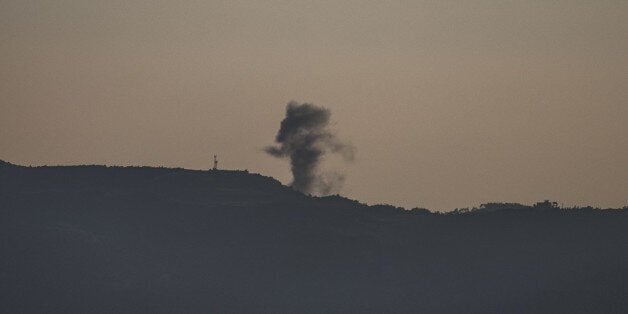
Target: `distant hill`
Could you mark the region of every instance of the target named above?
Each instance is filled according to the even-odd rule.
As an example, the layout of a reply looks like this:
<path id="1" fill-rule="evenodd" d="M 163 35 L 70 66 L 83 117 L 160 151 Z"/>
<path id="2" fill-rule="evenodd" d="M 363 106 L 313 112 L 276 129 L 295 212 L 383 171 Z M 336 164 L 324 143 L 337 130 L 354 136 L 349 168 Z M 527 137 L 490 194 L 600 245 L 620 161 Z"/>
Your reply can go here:
<path id="1" fill-rule="evenodd" d="M 0 160 L 0 169 L 3 168 L 14 167 L 16 166 L 12 164 L 4 161 Z"/>
<path id="2" fill-rule="evenodd" d="M 0 162 L 0 313 L 570 313 L 628 313 L 628 210 L 563 210 L 546 203 L 533 207 L 516 204 L 488 204 L 476 210 L 462 210 L 446 215 L 418 209 L 408 210 L 387 205 L 369 206 L 340 196 L 310 197 L 294 191 L 272 178 L 243 171 L 200 171 L 167 168 L 84 166 L 54 167 L 24 167 Z"/>

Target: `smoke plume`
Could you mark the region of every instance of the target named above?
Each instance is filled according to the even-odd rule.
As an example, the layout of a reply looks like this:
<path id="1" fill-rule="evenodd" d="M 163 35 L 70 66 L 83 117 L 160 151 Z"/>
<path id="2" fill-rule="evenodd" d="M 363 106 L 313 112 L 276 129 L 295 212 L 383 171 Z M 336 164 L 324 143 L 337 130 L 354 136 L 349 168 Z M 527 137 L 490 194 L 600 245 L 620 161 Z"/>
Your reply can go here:
<path id="1" fill-rule="evenodd" d="M 344 180 L 344 175 L 336 173 L 327 176 L 320 173 L 319 166 L 322 159 L 327 153 L 337 153 L 347 161 L 352 161 L 354 156 L 354 149 L 351 145 L 338 140 L 328 127 L 331 114 L 328 109 L 307 103 L 300 104 L 294 101 L 289 103 L 286 108 L 286 115 L 281 124 L 275 139 L 277 146 L 269 146 L 265 148 L 266 152 L 274 157 L 290 159 L 293 180 L 291 186 L 296 190 L 306 193 L 325 195 L 338 191 Z"/>

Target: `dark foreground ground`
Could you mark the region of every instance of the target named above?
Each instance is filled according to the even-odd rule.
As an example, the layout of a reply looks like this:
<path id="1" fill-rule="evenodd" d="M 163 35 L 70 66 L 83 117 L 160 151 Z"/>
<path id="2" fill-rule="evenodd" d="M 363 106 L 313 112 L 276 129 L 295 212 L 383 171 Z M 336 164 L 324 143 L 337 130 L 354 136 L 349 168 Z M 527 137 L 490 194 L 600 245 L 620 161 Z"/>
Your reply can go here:
<path id="1" fill-rule="evenodd" d="M 295 192 L 271 178 L 237 171 L 196 171 L 160 168 L 110 168 L 99 166 L 26 168 L 0 163 L 0 313 L 628 313 L 628 210 L 503 209 L 462 214 L 437 215 L 422 211 L 406 211 L 388 206 L 367 206 L 340 197 L 312 198 Z"/>

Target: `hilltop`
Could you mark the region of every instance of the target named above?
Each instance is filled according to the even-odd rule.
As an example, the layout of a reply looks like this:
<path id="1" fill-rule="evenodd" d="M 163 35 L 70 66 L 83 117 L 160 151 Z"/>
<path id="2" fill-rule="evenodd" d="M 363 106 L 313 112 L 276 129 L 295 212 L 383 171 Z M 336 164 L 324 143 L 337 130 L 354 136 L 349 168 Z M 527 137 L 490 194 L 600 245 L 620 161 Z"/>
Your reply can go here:
<path id="1" fill-rule="evenodd" d="M 203 171 L 171 168 L 82 166 L 25 167 L 0 161 L 0 251 L 3 257 L 0 266 L 0 312 L 21 313 L 153 313 L 262 312 L 273 313 L 370 312 L 374 313 L 545 312 L 591 312 L 620 313 L 628 311 L 628 285 L 628 210 L 563 210 L 554 208 L 489 205 L 474 211 L 443 215 L 423 210 L 406 210 L 389 205 L 369 206 L 340 196 L 312 197 L 297 192 L 272 178 L 243 171 Z"/>

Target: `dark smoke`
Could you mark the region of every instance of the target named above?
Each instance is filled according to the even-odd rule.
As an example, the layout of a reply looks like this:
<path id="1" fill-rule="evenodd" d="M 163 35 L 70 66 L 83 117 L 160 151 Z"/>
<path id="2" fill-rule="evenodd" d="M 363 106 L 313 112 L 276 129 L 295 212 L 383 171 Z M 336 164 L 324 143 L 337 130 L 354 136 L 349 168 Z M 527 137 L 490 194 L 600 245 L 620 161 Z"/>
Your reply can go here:
<path id="1" fill-rule="evenodd" d="M 291 185 L 294 189 L 306 193 L 311 193 L 325 195 L 338 191 L 344 180 L 344 176 L 340 174 L 322 175 L 319 171 L 319 167 L 322 157 L 328 153 L 338 153 L 347 161 L 353 160 L 354 148 L 349 144 L 344 143 L 336 138 L 334 134 L 327 128 L 331 114 L 328 109 L 307 103 L 300 104 L 294 101 L 287 104 L 285 115 L 275 139 L 279 146 L 267 146 L 264 151 L 273 156 L 280 158 L 290 158 L 293 181 Z"/>

